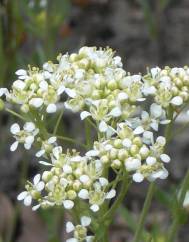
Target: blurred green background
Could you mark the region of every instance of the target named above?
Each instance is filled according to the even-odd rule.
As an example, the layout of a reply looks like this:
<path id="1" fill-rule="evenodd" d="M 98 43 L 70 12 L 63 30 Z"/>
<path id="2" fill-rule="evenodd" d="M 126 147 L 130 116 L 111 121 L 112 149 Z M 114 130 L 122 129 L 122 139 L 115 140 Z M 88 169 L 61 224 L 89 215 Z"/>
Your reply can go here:
<path id="1" fill-rule="evenodd" d="M 15 78 L 15 70 L 22 68 L 27 68 L 28 64 L 35 66 L 41 66 L 47 60 L 55 61 L 57 54 L 76 51 L 84 45 L 109 46 L 115 49 L 123 59 L 126 70 L 137 73 L 145 71 L 147 66 L 181 66 L 189 64 L 189 0 L 183 0 L 0 0 L 0 86 L 9 87 Z M 12 141 L 9 132 L 9 128 L 14 118 L 1 111 L 0 116 L 0 236 L 0 242 L 62 242 L 66 240 L 64 221 L 68 219 L 61 208 L 33 213 L 30 209 L 20 206 L 16 201 L 16 197 L 19 191 L 23 189 L 25 180 L 32 177 L 39 169 L 36 161 L 31 154 L 27 154 L 21 149 L 12 155 L 9 150 L 9 145 Z M 182 178 L 188 166 L 189 151 L 188 132 L 180 136 L 170 147 L 170 152 L 174 158 L 169 168 L 171 173 L 168 181 L 161 185 L 156 195 L 156 200 L 149 215 L 147 223 L 147 230 L 153 233 L 154 242 L 165 242 L 166 230 L 173 216 L 179 215 L 180 224 L 187 222 L 187 213 L 174 203 L 177 186 Z M 111 242 L 127 242 L 131 240 L 136 221 L 131 218 L 131 213 L 136 217 L 140 210 L 145 196 L 146 183 L 139 187 L 135 185 L 125 201 L 131 211 L 121 208 L 111 228 Z M 63 124 L 69 131 L 72 137 L 75 133 L 82 138 L 83 134 L 73 115 L 69 113 L 64 120 Z M 183 226 L 178 238 L 178 242 L 189 242 L 188 225 Z"/>

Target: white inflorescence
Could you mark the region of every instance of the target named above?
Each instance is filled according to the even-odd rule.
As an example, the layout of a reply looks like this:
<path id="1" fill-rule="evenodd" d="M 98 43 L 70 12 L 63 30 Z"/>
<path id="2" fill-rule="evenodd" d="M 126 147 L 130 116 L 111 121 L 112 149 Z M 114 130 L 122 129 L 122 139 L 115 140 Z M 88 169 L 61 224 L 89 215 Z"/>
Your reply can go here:
<path id="1" fill-rule="evenodd" d="M 132 75 L 124 70 L 120 56 L 114 56 L 114 52 L 109 48 L 104 49 L 93 47 L 82 47 L 78 53 L 59 55 L 57 65 L 49 61 L 44 64 L 42 70 L 38 68 L 21 69 L 16 72 L 17 78 L 9 92 L 6 88 L 0 88 L 0 97 L 5 95 L 8 102 L 18 106 L 27 119 L 22 131 L 17 123 L 12 125 L 10 130 L 16 140 L 11 146 L 11 151 L 15 151 L 19 143 L 24 144 L 25 149 L 30 149 L 32 145 L 38 143 L 36 156 L 41 159 L 39 163 L 51 168 L 34 177 L 33 183 L 28 182 L 25 191 L 18 195 L 18 200 L 23 200 L 25 205 L 28 206 L 35 202 L 33 209 L 44 208 L 56 205 L 60 205 L 69 210 L 73 209 L 79 199 L 89 209 L 90 213 L 98 213 L 102 204 L 116 196 L 116 190 L 107 179 L 105 170 L 112 169 L 118 174 L 126 174 L 135 182 L 139 183 L 146 179 L 153 182 L 156 178 L 165 179 L 169 174 L 164 165 L 170 161 L 170 157 L 164 153 L 166 142 L 165 138 L 157 135 L 160 125 L 165 125 L 169 123 L 168 113 L 169 109 L 175 110 L 188 100 L 189 76 L 189 67 L 179 68 L 172 68 L 166 67 L 162 70 L 158 67 L 153 68 L 145 75 L 138 74 Z M 56 136 L 49 135 L 45 127 L 45 118 L 49 115 L 59 111 L 58 106 L 64 100 L 64 108 L 80 113 L 81 120 L 90 119 L 97 127 L 99 138 L 93 145 L 92 149 L 87 151 L 82 157 L 79 152 L 72 150 L 65 152 L 58 144 Z M 73 232 L 74 237 L 67 241 L 92 241 L 92 237 L 87 235 L 87 227 L 91 221 L 90 217 L 82 216 L 80 225 L 74 226 L 71 222 L 67 222 L 67 232 Z M 143 111 L 142 104 L 147 100 L 152 100 L 150 107 L 147 101 L 146 109 Z"/>

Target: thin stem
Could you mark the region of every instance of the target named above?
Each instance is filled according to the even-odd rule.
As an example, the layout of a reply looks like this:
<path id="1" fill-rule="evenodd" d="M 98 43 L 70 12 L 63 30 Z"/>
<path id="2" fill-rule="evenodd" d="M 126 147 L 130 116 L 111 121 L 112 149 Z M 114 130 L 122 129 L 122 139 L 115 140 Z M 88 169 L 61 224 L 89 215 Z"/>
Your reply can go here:
<path id="1" fill-rule="evenodd" d="M 24 121 L 26 121 L 26 119 L 16 112 L 8 108 L 5 109 L 5 110 L 15 116 Z"/>
<path id="2" fill-rule="evenodd" d="M 55 127 L 53 131 L 53 135 L 56 135 L 60 122 L 63 115 L 64 110 L 62 109 L 57 120 Z"/>
<path id="3" fill-rule="evenodd" d="M 91 142 L 91 128 L 87 120 L 85 120 L 85 132 L 86 142 L 86 146 L 89 150 L 90 149 L 92 145 Z"/>
<path id="4" fill-rule="evenodd" d="M 121 188 L 119 194 L 119 195 L 116 200 L 112 206 L 103 217 L 103 220 L 111 219 L 113 216 L 115 212 L 122 202 L 125 197 L 129 187 L 131 183 L 131 182 L 128 181 L 128 177 L 126 174 L 123 179 Z"/>
<path id="5" fill-rule="evenodd" d="M 141 215 L 139 221 L 135 234 L 133 242 L 141 242 L 142 233 L 146 217 L 151 204 L 152 198 L 154 193 L 155 187 L 155 183 L 152 182 L 149 187 L 148 191 L 144 204 Z"/>
<path id="6" fill-rule="evenodd" d="M 189 181 L 189 170 L 188 170 L 183 181 L 182 186 L 181 184 L 180 195 L 178 201 L 178 206 L 181 207 L 182 207 L 185 197 L 186 193 L 188 189 Z M 167 242 L 174 242 L 174 240 L 175 238 L 180 225 L 179 222 L 178 216 L 175 216 L 175 217 L 169 231 L 168 236 Z"/>
<path id="7" fill-rule="evenodd" d="M 86 145 L 79 142 L 74 139 L 68 137 L 60 136 L 56 136 L 57 138 L 71 143 L 78 145 L 84 148 L 85 149 L 87 149 Z"/>

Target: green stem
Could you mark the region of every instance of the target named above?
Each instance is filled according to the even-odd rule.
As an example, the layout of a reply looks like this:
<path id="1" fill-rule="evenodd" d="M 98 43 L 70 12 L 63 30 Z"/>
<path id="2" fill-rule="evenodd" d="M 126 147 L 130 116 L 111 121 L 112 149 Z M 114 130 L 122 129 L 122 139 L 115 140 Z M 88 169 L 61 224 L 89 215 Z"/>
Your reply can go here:
<path id="1" fill-rule="evenodd" d="M 125 197 L 129 187 L 131 183 L 131 182 L 128 181 L 128 177 L 126 174 L 123 179 L 121 188 L 119 194 L 119 195 L 116 200 L 112 206 L 103 217 L 103 221 L 108 220 L 106 219 L 111 220 L 115 212 L 122 202 Z M 109 223 L 111 222 L 110 220 Z"/>
<path id="2" fill-rule="evenodd" d="M 183 181 L 182 186 L 181 184 L 180 194 L 178 200 L 178 206 L 181 207 L 182 207 L 185 197 L 186 193 L 188 189 L 189 181 L 189 170 L 188 170 Z M 167 242 L 174 242 L 174 240 L 176 236 L 178 230 L 180 226 L 179 221 L 179 220 L 178 216 L 175 216 L 175 217 L 169 231 L 168 235 Z"/>
<path id="3" fill-rule="evenodd" d="M 55 127 L 53 131 L 53 135 L 56 135 L 60 122 L 63 115 L 64 110 L 62 109 L 57 120 Z"/>
<path id="4" fill-rule="evenodd" d="M 24 121 L 26 121 L 24 117 L 21 116 L 21 115 L 14 111 L 8 108 L 5 109 L 5 110 L 15 116 Z"/>
<path id="5" fill-rule="evenodd" d="M 60 136 L 56 136 L 57 138 L 71 143 L 78 145 L 84 148 L 85 149 L 87 149 L 86 145 L 79 142 L 74 139 L 68 137 Z"/>
<path id="6" fill-rule="evenodd" d="M 92 146 L 91 137 L 91 128 L 87 119 L 85 121 L 85 132 L 86 142 L 86 146 L 89 150 Z"/>
<path id="7" fill-rule="evenodd" d="M 146 217 L 151 204 L 152 198 L 154 193 L 155 187 L 155 183 L 152 182 L 149 187 L 148 191 L 144 204 L 141 215 L 139 221 L 135 234 L 133 242 L 141 242 L 142 233 Z"/>

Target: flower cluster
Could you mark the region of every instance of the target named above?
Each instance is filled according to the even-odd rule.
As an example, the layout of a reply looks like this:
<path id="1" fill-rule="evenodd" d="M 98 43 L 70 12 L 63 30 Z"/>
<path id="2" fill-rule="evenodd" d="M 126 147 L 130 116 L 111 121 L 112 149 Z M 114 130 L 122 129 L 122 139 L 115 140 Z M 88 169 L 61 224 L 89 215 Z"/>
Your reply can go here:
<path id="1" fill-rule="evenodd" d="M 11 151 L 15 151 L 19 143 L 24 144 L 25 149 L 30 149 L 33 143 L 38 149 L 36 156 L 44 158 L 38 162 L 45 165 L 48 169 L 34 177 L 33 182 L 28 182 L 25 187 L 25 191 L 19 194 L 18 199 L 23 201 L 26 206 L 34 205 L 32 209 L 44 208 L 57 205 L 62 206 L 69 211 L 81 206 L 84 212 L 81 216 L 81 224 L 75 226 L 69 221 L 67 225 L 67 232 L 73 232 L 74 237 L 67 241 L 92 241 L 92 237 L 87 235 L 87 227 L 91 222 L 90 214 L 100 213 L 104 203 L 109 204 L 109 200 L 116 196 L 116 188 L 119 182 L 127 175 L 128 181 L 141 182 L 145 179 L 152 181 L 158 178 L 165 179 L 169 174 L 164 164 L 170 162 L 170 158 L 165 152 L 166 138 L 159 135 L 159 126 L 169 124 L 172 120 L 175 111 L 188 101 L 189 71 L 188 67 L 180 68 L 152 68 L 146 75 L 134 74 L 124 71 L 120 56 L 115 56 L 111 48 L 82 47 L 77 53 L 61 55 L 58 56 L 58 63 L 46 62 L 41 70 L 35 67 L 25 70 L 21 69 L 16 72 L 17 78 L 14 82 L 10 91 L 5 88 L 0 88 L 0 97 L 6 95 L 6 101 L 19 107 L 21 113 L 27 121 L 22 131 L 17 123 L 11 126 L 11 132 L 16 140 L 11 147 Z M 80 113 L 81 120 L 90 121 L 96 129 L 98 138 L 87 152 L 82 155 L 75 150 L 65 150 L 58 143 L 56 135 L 51 136 L 45 126 L 47 113 L 59 112 L 58 106 L 60 102 L 64 103 L 60 107 Z M 112 169 L 118 178 L 110 182 L 107 178 Z M 172 110 L 172 116 L 169 115 Z"/>

